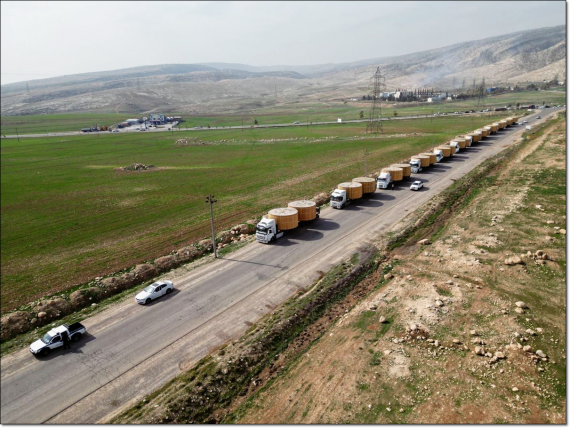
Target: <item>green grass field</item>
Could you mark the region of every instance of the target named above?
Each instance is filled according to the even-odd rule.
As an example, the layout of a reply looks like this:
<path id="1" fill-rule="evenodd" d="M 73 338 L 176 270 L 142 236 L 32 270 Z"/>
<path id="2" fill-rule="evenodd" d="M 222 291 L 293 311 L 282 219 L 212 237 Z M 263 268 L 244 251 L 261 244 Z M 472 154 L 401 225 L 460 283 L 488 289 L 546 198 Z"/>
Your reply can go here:
<path id="1" fill-rule="evenodd" d="M 360 119 L 360 112 L 363 111 L 364 117 L 368 117 L 369 102 L 350 101 L 345 104 L 341 101 L 323 102 L 318 103 L 294 103 L 272 107 L 261 108 L 241 114 L 202 115 L 198 116 L 179 113 L 165 113 L 169 115 L 182 115 L 186 121 L 179 125 L 181 129 L 199 126 L 241 126 L 243 121 L 244 126 L 252 126 L 255 120 L 260 124 L 292 123 L 298 121 L 302 123 L 311 122 L 336 121 L 338 117 L 346 121 Z M 71 113 L 67 114 L 26 116 L 1 116 L 1 135 L 38 134 L 71 131 L 78 131 L 83 128 L 96 124 L 109 126 L 140 115 L 114 114 Z M 486 97 L 477 110 L 494 107 L 503 107 L 509 104 L 515 106 L 518 101 L 522 104 L 542 104 L 542 102 L 558 104 L 565 104 L 565 92 L 555 91 L 534 91 L 530 92 L 520 92 Z M 392 118 L 395 106 L 399 116 L 408 116 L 460 111 L 476 109 L 477 100 L 462 100 L 435 104 L 411 105 L 407 103 L 391 103 L 389 107 L 383 108 L 382 116 Z"/>
<path id="2" fill-rule="evenodd" d="M 492 122 L 490 117 L 468 118 L 442 118 L 395 121 L 385 123 L 385 137 L 365 136 L 365 123 L 324 126 L 191 132 L 143 134 L 105 134 L 97 138 L 72 137 L 2 140 L 1 145 L 1 308 L 3 312 L 35 298 L 165 254 L 209 234 L 209 212 L 204 197 L 213 193 L 219 201 L 215 206 L 216 228 L 220 230 L 264 213 L 269 209 L 286 205 L 291 200 L 312 197 L 319 192 L 332 190 L 338 183 L 365 174 L 364 152 L 368 151 L 367 163 L 371 172 L 420 152 L 459 134 Z M 147 172 L 124 172 L 116 169 L 134 162 L 152 164 L 161 169 Z M 197 145 L 181 146 L 174 144 L 178 138 L 201 138 Z M 420 133 L 420 136 L 397 137 L 403 134 Z"/>

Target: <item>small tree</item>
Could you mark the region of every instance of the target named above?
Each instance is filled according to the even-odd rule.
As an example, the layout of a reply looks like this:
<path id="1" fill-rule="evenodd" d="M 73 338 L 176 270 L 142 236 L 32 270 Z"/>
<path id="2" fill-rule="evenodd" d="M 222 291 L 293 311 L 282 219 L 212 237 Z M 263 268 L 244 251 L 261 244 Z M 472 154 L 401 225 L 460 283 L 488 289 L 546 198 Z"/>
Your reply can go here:
<path id="1" fill-rule="evenodd" d="M 258 125 L 258 122 L 256 118 L 254 121 L 254 125 Z"/>
<path id="2" fill-rule="evenodd" d="M 362 119 L 364 118 L 364 112 L 362 111 L 360 111 L 359 115 L 361 120 Z"/>
<path id="3" fill-rule="evenodd" d="M 397 117 L 398 115 L 398 113 L 395 109 L 393 113 L 394 117 Z"/>

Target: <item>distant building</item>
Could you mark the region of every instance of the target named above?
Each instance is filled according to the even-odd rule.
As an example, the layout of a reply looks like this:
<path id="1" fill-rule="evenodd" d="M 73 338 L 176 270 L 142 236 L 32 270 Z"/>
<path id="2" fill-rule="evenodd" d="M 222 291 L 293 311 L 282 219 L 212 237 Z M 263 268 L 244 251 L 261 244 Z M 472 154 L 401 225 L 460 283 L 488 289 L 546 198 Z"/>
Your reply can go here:
<path id="1" fill-rule="evenodd" d="M 165 115 L 159 114 L 150 114 L 148 119 L 151 124 L 154 125 L 162 125 L 166 123 L 167 121 L 167 119 Z"/>

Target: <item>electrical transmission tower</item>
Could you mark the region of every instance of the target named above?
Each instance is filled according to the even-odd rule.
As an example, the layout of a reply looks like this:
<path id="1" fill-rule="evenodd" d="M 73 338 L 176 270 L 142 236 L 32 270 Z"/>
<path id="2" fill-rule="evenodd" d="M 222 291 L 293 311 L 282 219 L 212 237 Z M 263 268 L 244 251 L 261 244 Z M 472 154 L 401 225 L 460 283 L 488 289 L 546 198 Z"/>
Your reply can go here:
<path id="1" fill-rule="evenodd" d="M 372 91 L 368 94 L 372 99 L 372 105 L 369 114 L 369 119 L 367 124 L 366 133 L 383 133 L 383 129 L 381 119 L 381 107 L 380 100 L 382 92 L 386 89 L 385 81 L 385 77 L 381 75 L 379 66 L 371 79 L 370 87 L 372 87 Z"/>
<path id="2" fill-rule="evenodd" d="M 482 81 L 478 88 L 477 89 L 477 107 L 480 107 L 485 94 L 485 78 L 483 77 Z"/>

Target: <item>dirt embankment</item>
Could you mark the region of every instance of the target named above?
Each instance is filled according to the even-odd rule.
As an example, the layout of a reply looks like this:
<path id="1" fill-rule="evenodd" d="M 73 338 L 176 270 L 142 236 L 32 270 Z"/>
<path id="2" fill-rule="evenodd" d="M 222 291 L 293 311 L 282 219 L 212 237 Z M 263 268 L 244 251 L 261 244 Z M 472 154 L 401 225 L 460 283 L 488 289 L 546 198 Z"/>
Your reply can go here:
<path id="1" fill-rule="evenodd" d="M 565 209 L 565 120 L 560 119 L 538 135 L 534 135 L 516 151 L 513 158 L 487 176 L 456 210 L 441 223 L 433 223 L 426 245 L 418 245 L 417 238 L 392 251 L 393 279 L 343 316 L 271 383 L 233 413 L 230 420 L 245 423 L 565 423 L 566 392 Z"/>

